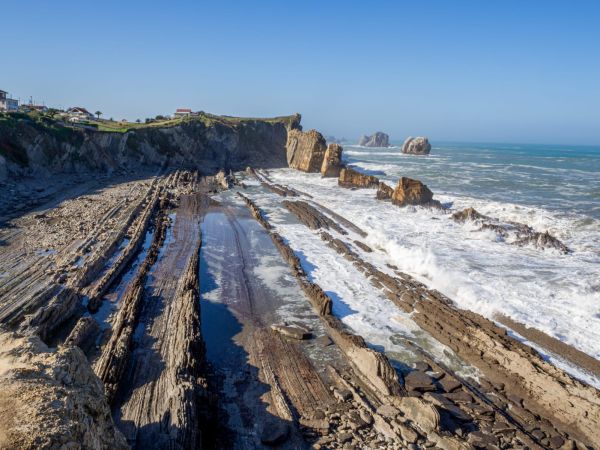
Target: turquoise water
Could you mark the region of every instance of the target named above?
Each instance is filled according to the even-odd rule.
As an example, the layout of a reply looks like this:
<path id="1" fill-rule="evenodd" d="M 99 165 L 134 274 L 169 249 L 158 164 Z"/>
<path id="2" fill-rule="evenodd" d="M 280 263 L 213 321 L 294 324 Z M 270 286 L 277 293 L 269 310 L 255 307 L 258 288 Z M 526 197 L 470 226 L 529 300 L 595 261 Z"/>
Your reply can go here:
<path id="1" fill-rule="evenodd" d="M 400 176 L 414 177 L 424 181 L 435 193 L 472 197 L 541 208 L 567 215 L 574 214 L 600 219 L 600 147 L 510 144 L 433 143 L 431 155 L 424 157 L 401 154 L 400 146 L 387 148 L 369 148 L 350 146 L 344 146 L 347 163 L 354 164 L 394 181 Z"/>

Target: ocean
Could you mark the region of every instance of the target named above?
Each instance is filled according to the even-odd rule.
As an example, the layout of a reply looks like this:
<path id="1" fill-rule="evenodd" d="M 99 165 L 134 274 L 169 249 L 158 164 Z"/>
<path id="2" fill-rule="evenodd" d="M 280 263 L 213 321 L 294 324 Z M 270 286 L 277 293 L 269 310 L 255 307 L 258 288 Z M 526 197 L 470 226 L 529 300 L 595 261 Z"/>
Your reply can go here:
<path id="1" fill-rule="evenodd" d="M 600 358 L 600 148 L 565 146 L 448 143 L 434 145 L 429 156 L 403 155 L 398 147 L 372 148 L 344 145 L 344 163 L 379 177 L 393 187 L 401 175 L 422 180 L 449 210 L 444 212 L 418 207 L 397 208 L 388 202 L 376 201 L 374 189 L 340 189 L 336 180 L 288 169 L 271 170 L 268 174 L 274 182 L 287 185 L 309 194 L 318 202 L 344 216 L 368 232 L 366 243 L 383 251 L 371 255 L 379 267 L 390 263 L 450 297 L 460 307 L 474 311 L 492 319 L 499 313 L 536 328 L 596 358 Z M 310 230 L 287 223 L 283 212 L 270 208 L 266 196 L 261 202 L 278 228 L 311 268 L 311 276 L 335 297 L 334 310 L 350 326 L 372 343 L 388 350 L 393 347 L 394 337 L 405 332 L 406 318 L 390 310 L 388 302 L 366 285 L 357 284 L 357 274 L 343 271 Z M 493 232 L 479 231 L 471 223 L 459 224 L 450 219 L 450 213 L 472 206 L 481 213 L 503 220 L 525 223 L 538 231 L 548 231 L 566 244 L 572 251 L 568 254 L 507 244 Z M 545 355 L 552 363 L 599 387 L 600 380 L 572 368 L 557 355 Z"/>

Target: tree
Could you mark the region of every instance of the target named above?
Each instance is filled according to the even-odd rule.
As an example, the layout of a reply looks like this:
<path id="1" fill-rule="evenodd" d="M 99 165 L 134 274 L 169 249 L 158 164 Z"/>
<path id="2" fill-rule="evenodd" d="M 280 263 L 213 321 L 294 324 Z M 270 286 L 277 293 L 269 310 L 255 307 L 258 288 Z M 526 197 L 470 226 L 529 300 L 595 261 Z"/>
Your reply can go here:
<path id="1" fill-rule="evenodd" d="M 103 113 L 100 111 L 96 111 L 95 114 L 98 118 L 98 120 Z"/>
<path id="2" fill-rule="evenodd" d="M 136 123 L 141 123 L 141 121 L 138 117 L 138 119 L 136 119 Z"/>

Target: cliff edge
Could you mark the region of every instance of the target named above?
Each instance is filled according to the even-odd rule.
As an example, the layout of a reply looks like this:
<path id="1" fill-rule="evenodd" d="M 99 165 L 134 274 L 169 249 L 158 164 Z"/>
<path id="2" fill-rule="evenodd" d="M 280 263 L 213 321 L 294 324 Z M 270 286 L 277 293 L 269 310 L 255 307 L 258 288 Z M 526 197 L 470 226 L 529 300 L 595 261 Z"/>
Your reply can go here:
<path id="1" fill-rule="evenodd" d="M 0 181 L 21 176 L 44 176 L 62 173 L 133 171 L 142 167 L 171 167 L 197 169 L 206 172 L 213 172 L 221 168 L 239 170 L 249 165 L 263 167 L 287 167 L 286 146 L 289 130 L 300 129 L 300 114 L 265 119 L 222 116 L 201 113 L 197 116 L 148 124 L 105 122 L 94 123 L 90 126 L 72 126 L 43 115 L 27 114 L 0 114 Z"/>

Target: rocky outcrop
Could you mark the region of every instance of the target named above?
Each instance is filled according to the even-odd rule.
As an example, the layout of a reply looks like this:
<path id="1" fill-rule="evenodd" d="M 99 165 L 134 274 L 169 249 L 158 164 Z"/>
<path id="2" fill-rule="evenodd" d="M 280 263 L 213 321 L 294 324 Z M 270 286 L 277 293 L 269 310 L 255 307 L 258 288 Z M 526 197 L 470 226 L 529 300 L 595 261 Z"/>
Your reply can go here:
<path id="1" fill-rule="evenodd" d="M 377 188 L 379 185 L 379 180 L 377 177 L 363 174 L 351 168 L 341 168 L 338 180 L 338 185 L 342 187 L 349 188 Z"/>
<path id="2" fill-rule="evenodd" d="M 341 169 L 342 169 L 342 154 L 343 148 L 338 144 L 333 143 L 328 145 L 326 150 L 321 168 L 321 173 L 323 177 L 338 177 Z"/>
<path id="3" fill-rule="evenodd" d="M 363 135 L 359 140 L 358 145 L 368 147 L 389 147 L 389 136 L 385 133 L 379 131 L 371 135 Z"/>
<path id="4" fill-rule="evenodd" d="M 137 170 L 144 167 L 163 167 L 194 168 L 206 173 L 214 173 L 221 169 L 243 170 L 248 164 L 263 167 L 286 167 L 286 144 L 289 130 L 300 128 L 300 115 L 269 119 L 249 119 L 215 116 L 206 114 L 162 126 L 135 126 L 124 132 L 101 131 L 88 128 L 69 126 L 49 119 L 37 121 L 24 114 L 5 115 L 0 124 L 0 179 L 26 175 L 44 176 L 62 173 L 85 173 L 94 172 L 109 173 L 122 170 Z"/>
<path id="5" fill-rule="evenodd" d="M 394 191 L 394 189 L 385 183 L 380 181 L 376 195 L 376 198 L 380 200 L 387 200 L 392 198 Z"/>
<path id="6" fill-rule="evenodd" d="M 404 142 L 402 148 L 402 153 L 408 154 L 423 155 L 429 154 L 431 150 L 431 145 L 426 137 L 408 137 Z"/>
<path id="7" fill-rule="evenodd" d="M 473 221 L 483 219 L 488 217 L 481 214 L 473 208 L 469 207 L 461 211 L 456 212 L 451 215 L 452 219 L 458 222 L 462 223 L 468 221 Z"/>
<path id="8" fill-rule="evenodd" d="M 456 212 L 451 216 L 453 220 L 459 223 L 471 222 L 479 226 L 478 231 L 491 231 L 495 233 L 500 240 L 518 246 L 530 246 L 539 249 L 552 249 L 564 254 L 568 253 L 570 250 L 562 241 L 551 235 L 548 231 L 540 232 L 525 224 L 511 221 L 503 222 L 498 219 L 481 214 L 471 207 L 460 211 Z"/>
<path id="9" fill-rule="evenodd" d="M 392 195 L 392 203 L 398 206 L 417 205 L 434 205 L 433 194 L 429 188 L 420 181 L 405 177 L 401 177 Z"/>
<path id="10" fill-rule="evenodd" d="M 319 172 L 321 169 L 326 149 L 326 142 L 323 136 L 317 130 L 310 130 L 306 132 L 297 129 L 293 129 L 288 133 L 286 146 L 287 152 L 287 162 L 289 167 L 306 172 Z"/>
<path id="11" fill-rule="evenodd" d="M 0 448 L 21 449 L 59 448 L 114 449 L 128 449 L 124 436 L 116 429 L 111 416 L 111 412 L 104 396 L 102 384 L 93 372 L 84 354 L 79 348 L 64 346 L 52 351 L 37 337 L 24 337 L 0 330 L 0 428 Z"/>

